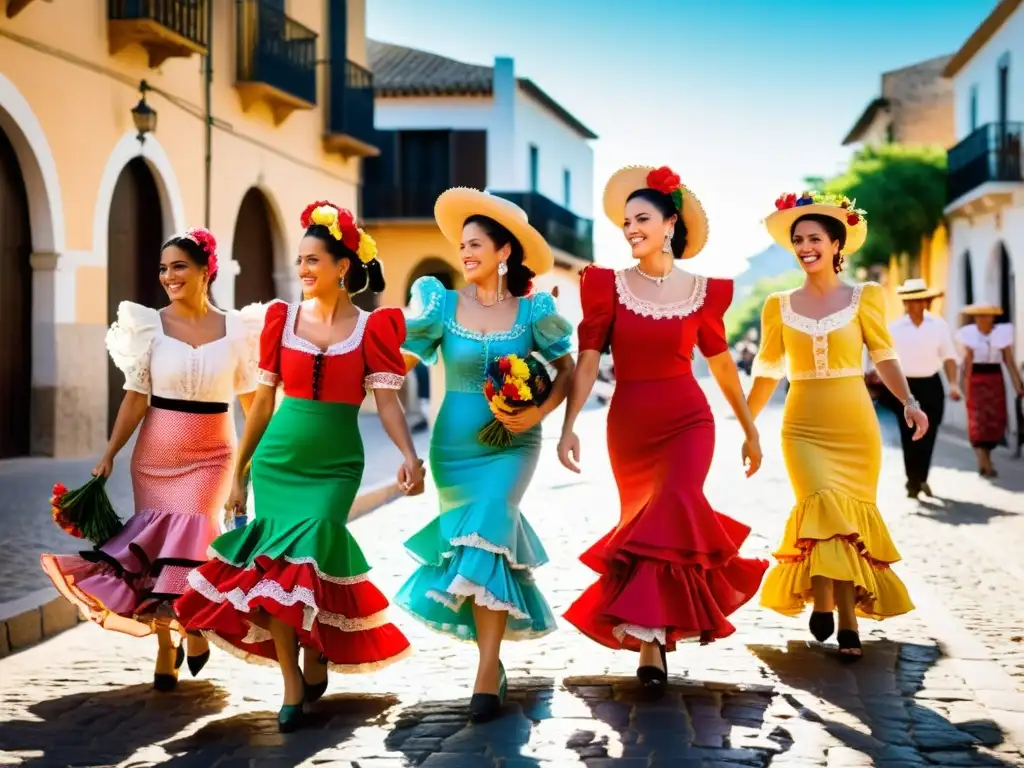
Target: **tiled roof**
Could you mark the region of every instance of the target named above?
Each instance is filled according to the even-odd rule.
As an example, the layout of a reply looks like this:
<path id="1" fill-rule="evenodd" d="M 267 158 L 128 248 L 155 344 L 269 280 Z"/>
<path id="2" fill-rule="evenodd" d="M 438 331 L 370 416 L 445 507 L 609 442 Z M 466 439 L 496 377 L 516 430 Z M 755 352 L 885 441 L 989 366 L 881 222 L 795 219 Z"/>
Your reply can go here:
<path id="1" fill-rule="evenodd" d="M 425 96 L 490 96 L 493 89 L 493 67 L 470 64 L 428 52 L 373 40 L 367 40 L 367 53 L 374 80 L 374 88 L 377 96 L 394 97 Z M 584 138 L 597 139 L 596 135 L 529 79 L 518 77 L 517 82 L 520 88 Z"/>

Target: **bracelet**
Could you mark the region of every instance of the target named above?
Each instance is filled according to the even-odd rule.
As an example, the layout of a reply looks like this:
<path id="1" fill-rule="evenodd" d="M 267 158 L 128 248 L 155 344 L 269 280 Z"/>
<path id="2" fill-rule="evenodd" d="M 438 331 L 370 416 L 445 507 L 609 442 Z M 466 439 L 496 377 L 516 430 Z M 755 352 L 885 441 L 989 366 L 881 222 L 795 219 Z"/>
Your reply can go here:
<path id="1" fill-rule="evenodd" d="M 920 403 L 916 398 L 911 395 L 903 404 L 904 409 L 911 408 L 921 409 Z"/>

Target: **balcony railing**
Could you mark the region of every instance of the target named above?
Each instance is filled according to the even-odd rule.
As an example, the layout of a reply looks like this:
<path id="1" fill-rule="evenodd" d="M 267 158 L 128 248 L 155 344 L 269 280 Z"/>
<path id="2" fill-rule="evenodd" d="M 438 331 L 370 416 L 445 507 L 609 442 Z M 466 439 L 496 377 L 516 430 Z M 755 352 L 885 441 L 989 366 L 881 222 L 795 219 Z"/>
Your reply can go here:
<path id="1" fill-rule="evenodd" d="M 580 217 L 537 192 L 494 192 L 498 195 L 520 206 L 527 214 L 531 223 L 545 238 L 551 246 L 578 258 L 589 261 L 593 261 L 593 224 L 591 220 Z"/>
<path id="2" fill-rule="evenodd" d="M 108 31 L 110 53 L 114 54 L 131 44 L 138 44 L 145 48 L 149 54 L 151 68 L 158 66 L 169 57 L 188 57 L 195 53 L 206 54 L 210 31 L 207 27 L 207 0 L 108 0 Z"/>
<path id="3" fill-rule="evenodd" d="M 237 78 L 240 84 L 251 84 L 263 87 L 257 90 L 246 89 L 271 103 L 275 110 L 275 119 L 286 117 L 293 109 L 310 108 L 316 104 L 316 56 L 317 34 L 290 18 L 274 6 L 260 0 L 237 0 L 238 15 Z"/>
<path id="4" fill-rule="evenodd" d="M 988 182 L 1024 182 L 1022 171 L 1022 137 L 1024 124 L 1018 122 L 989 123 L 976 130 L 951 149 L 948 154 L 947 198 L 950 203 Z"/>
<path id="5" fill-rule="evenodd" d="M 434 205 L 439 195 L 451 185 L 442 179 L 433 184 L 417 185 L 388 185 L 369 183 L 362 188 L 361 210 L 363 219 L 432 219 L 434 214 Z"/>
<path id="6" fill-rule="evenodd" d="M 326 139 L 328 148 L 346 155 L 375 156 L 381 151 L 375 146 L 374 111 L 374 84 L 372 72 L 351 61 L 344 61 L 339 64 L 331 64 L 330 98 L 327 113 Z"/>

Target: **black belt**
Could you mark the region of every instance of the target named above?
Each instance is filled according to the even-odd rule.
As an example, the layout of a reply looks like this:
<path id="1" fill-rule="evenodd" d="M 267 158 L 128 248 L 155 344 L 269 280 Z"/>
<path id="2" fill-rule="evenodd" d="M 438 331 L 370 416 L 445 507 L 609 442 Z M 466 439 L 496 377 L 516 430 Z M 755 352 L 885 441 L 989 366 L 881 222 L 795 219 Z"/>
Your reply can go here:
<path id="1" fill-rule="evenodd" d="M 153 395 L 150 401 L 151 407 L 172 411 L 197 414 L 216 414 L 227 413 L 229 409 L 229 403 L 195 401 L 171 399 Z"/>
<path id="2" fill-rule="evenodd" d="M 972 363 L 972 373 L 1002 373 L 1002 363 Z"/>

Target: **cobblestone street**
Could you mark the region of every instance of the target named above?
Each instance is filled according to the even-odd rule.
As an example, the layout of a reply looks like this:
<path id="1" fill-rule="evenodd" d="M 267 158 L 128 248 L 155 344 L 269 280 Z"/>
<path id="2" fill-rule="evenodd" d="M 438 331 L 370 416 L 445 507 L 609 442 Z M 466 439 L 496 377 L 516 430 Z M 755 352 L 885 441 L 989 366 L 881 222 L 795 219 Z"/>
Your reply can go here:
<path id="1" fill-rule="evenodd" d="M 268 768 L 272 766 L 519 768 L 584 765 L 594 768 L 792 766 L 1024 766 L 1024 579 L 1024 463 L 998 451 L 1000 478 L 991 482 L 977 477 L 969 447 L 953 434 L 939 440 L 931 485 L 941 499 L 908 501 L 898 447 L 886 447 L 879 504 L 905 560 L 897 566 L 919 610 L 905 617 L 861 626 L 866 658 L 856 666 L 839 665 L 833 647 L 810 644 L 805 619 L 788 619 L 750 604 L 735 615 L 736 635 L 705 648 L 687 644 L 669 657 L 672 691 L 661 703 L 643 703 L 632 680 L 637 656 L 602 649 L 562 621 L 560 631 L 538 641 L 503 646 L 511 691 L 504 718 L 485 726 L 468 725 L 466 708 L 475 666 L 474 649 L 430 632 L 396 610 L 393 617 L 412 640 L 416 655 L 373 676 L 333 676 L 327 697 L 315 706 L 313 727 L 285 737 L 276 732 L 281 680 L 274 668 L 247 665 L 218 651 L 197 681 L 184 674 L 176 693 L 159 695 L 150 689 L 155 640 L 138 641 L 84 625 L 0 661 L 0 763 L 34 766 L 172 766 L 176 768 Z M 603 441 L 605 411 L 594 408 L 580 417 L 584 475 L 574 476 L 559 466 L 554 452 L 560 413 L 550 420 L 544 457 L 522 506 L 553 560 L 535 575 L 557 614 L 594 578 L 576 557 L 615 523 L 617 500 Z M 744 553 L 768 558 L 793 502 L 779 448 L 780 403 L 767 409 L 760 424 L 765 458 L 763 470 L 748 482 L 741 477 L 739 429 L 712 385 L 706 387 L 718 417 L 718 447 L 707 489 L 712 505 L 755 528 Z M 437 512 L 430 488 L 424 496 L 393 502 L 354 522 L 351 528 L 374 566 L 373 579 L 386 594 L 393 594 L 415 566 L 400 543 Z"/>

